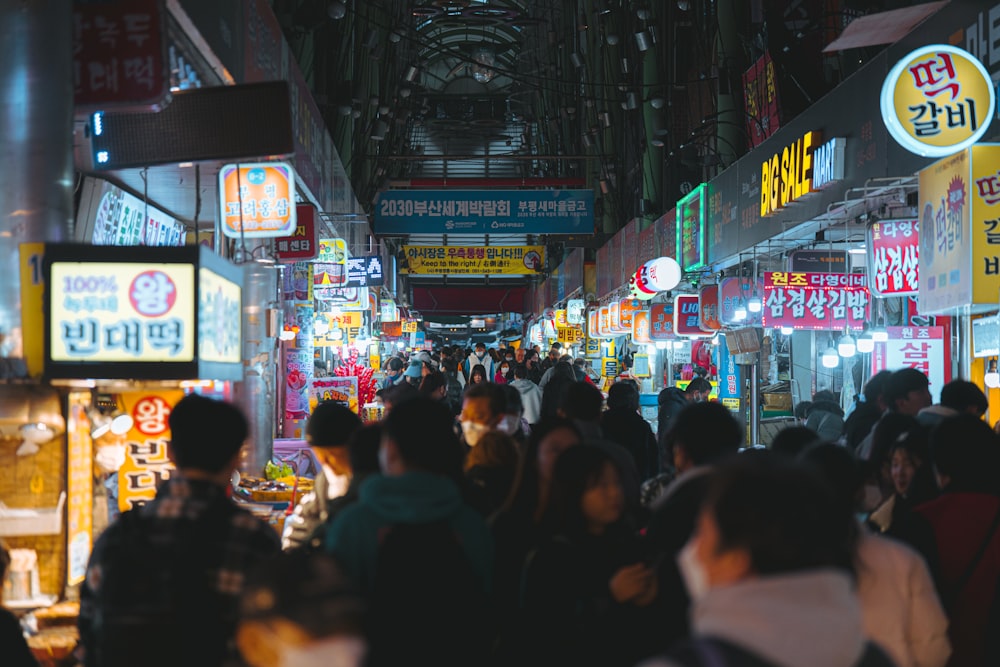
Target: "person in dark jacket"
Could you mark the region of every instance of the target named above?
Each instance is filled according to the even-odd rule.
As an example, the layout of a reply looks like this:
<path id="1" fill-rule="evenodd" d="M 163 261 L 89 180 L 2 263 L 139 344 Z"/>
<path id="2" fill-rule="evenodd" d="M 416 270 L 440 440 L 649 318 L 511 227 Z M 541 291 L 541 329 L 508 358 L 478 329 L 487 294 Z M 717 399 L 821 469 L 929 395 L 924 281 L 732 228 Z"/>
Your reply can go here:
<path id="1" fill-rule="evenodd" d="M 638 539 L 624 519 L 624 497 L 617 468 L 608 455 L 593 447 L 574 447 L 561 454 L 553 469 L 553 485 L 547 523 L 553 532 L 526 561 L 522 589 L 522 605 L 526 623 L 525 650 L 521 664 L 533 666 L 570 665 L 577 667 L 629 667 L 653 650 L 649 638 L 655 635 L 655 624 L 649 608 L 658 595 L 655 571 L 642 559 Z"/>
<path id="2" fill-rule="evenodd" d="M 659 473 L 660 465 L 656 440 L 651 428 L 639 413 L 639 392 L 632 382 L 619 382 L 610 387 L 607 399 L 607 410 L 601 415 L 601 429 L 605 437 L 622 445 L 630 452 L 635 462 L 641 482 L 651 478 Z"/>
<path id="3" fill-rule="evenodd" d="M 884 399 L 884 393 L 887 382 L 892 372 L 884 369 L 871 377 L 865 385 L 862 394 L 862 398 L 844 422 L 845 443 L 852 451 L 856 452 L 860 444 L 869 434 L 888 407 Z"/>
<path id="4" fill-rule="evenodd" d="M 658 394 L 658 421 L 657 440 L 660 450 L 659 454 L 662 465 L 669 465 L 670 456 L 665 447 L 667 434 L 678 414 L 690 404 L 705 401 L 711 392 L 711 384 L 703 378 L 692 379 L 684 390 L 674 387 L 667 387 Z"/>
<path id="5" fill-rule="evenodd" d="M 567 387 L 575 382 L 575 374 L 570 363 L 561 361 L 552 366 L 552 377 L 542 390 L 541 417 L 542 421 L 550 420 L 558 417 L 558 410 Z"/>
<path id="6" fill-rule="evenodd" d="M 953 651 L 948 667 L 970 667 L 991 664 L 985 656 L 996 656 L 1000 633 L 993 607 L 1000 582 L 1000 488 L 995 477 L 1000 463 L 1000 441 L 990 427 L 977 417 L 967 414 L 946 419 L 931 431 L 930 440 L 931 457 L 942 494 L 938 498 L 917 507 L 914 519 L 903 537 L 921 552 L 930 566 L 943 605 L 949 616 L 949 634 Z"/>

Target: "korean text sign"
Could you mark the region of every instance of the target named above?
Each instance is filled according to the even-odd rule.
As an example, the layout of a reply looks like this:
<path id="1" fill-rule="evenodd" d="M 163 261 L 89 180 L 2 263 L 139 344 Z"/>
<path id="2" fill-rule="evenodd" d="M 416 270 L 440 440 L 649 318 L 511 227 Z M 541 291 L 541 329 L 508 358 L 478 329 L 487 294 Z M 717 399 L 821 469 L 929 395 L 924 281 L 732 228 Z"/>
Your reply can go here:
<path id="1" fill-rule="evenodd" d="M 942 157 L 961 151 L 977 142 L 986 132 L 995 112 L 995 93 L 989 73 L 977 58 L 961 48 L 943 44 L 933 44 L 916 49 L 902 58 L 890 71 L 883 84 L 880 101 L 882 117 L 891 136 L 906 149 L 921 156 Z"/>
<path id="2" fill-rule="evenodd" d="M 700 316 L 699 295 L 676 295 L 674 301 L 674 331 L 677 335 L 686 336 L 704 336 L 709 335 L 699 327 Z"/>
<path id="3" fill-rule="evenodd" d="M 764 279 L 763 323 L 765 327 L 788 327 L 813 330 L 825 330 L 862 329 L 868 318 L 870 302 L 865 276 L 858 274 L 834 274 L 791 272 L 765 272 Z"/>
<path id="4" fill-rule="evenodd" d="M 515 275 L 536 274 L 544 268 L 545 246 L 404 246 L 403 248 L 409 267 L 409 274 L 432 275 Z"/>
<path id="5" fill-rule="evenodd" d="M 661 340 L 670 340 L 674 338 L 674 304 L 657 303 L 650 306 L 650 339 L 654 341 Z"/>
<path id="6" fill-rule="evenodd" d="M 242 314 L 242 290 L 241 286 L 204 267 L 199 267 L 199 295 L 198 320 L 199 324 L 198 355 L 202 361 L 241 364 L 242 348 L 241 328 Z"/>
<path id="7" fill-rule="evenodd" d="M 122 512 L 132 509 L 136 504 L 153 500 L 161 483 L 169 478 L 174 467 L 169 459 L 167 451 L 171 436 L 168 419 L 173 408 L 184 395 L 183 390 L 159 390 L 146 392 L 126 392 L 121 395 L 125 409 L 133 418 L 133 426 L 126 436 L 126 459 L 118 473 L 118 506 Z"/>
<path id="8" fill-rule="evenodd" d="M 307 261 L 317 258 L 318 248 L 317 232 L 315 222 L 315 208 L 310 205 L 301 204 L 296 206 L 296 226 L 292 234 L 286 237 L 275 238 L 275 257 L 281 262 Z"/>
<path id="9" fill-rule="evenodd" d="M 53 262 L 51 266 L 51 301 L 48 323 L 50 338 L 49 358 L 54 362 L 189 362 L 195 357 L 195 266 L 191 264 L 108 263 L 102 262 Z"/>
<path id="10" fill-rule="evenodd" d="M 392 190 L 381 193 L 376 201 L 374 228 L 379 235 L 397 235 L 414 233 L 455 234 L 562 234 L 593 233 L 594 195 L 593 190 Z"/>
<path id="11" fill-rule="evenodd" d="M 970 148 L 971 160 L 971 212 L 970 231 L 972 250 L 973 303 L 996 305 L 1000 291 L 1000 144 L 979 144 Z"/>
<path id="12" fill-rule="evenodd" d="M 972 302 L 972 273 L 976 267 L 972 265 L 969 227 L 970 205 L 970 151 L 962 151 L 956 155 L 940 160 L 918 173 L 918 213 L 920 217 L 919 253 L 921 277 L 919 283 L 919 313 L 932 314 L 946 312 L 953 308 L 968 305 Z M 996 293 L 990 301 L 996 302 Z"/>
<path id="13" fill-rule="evenodd" d="M 222 231 L 227 238 L 254 238 L 287 237 L 296 231 L 295 178 L 293 168 L 286 162 L 226 164 L 219 170 L 220 209 L 222 218 Z"/>
<path id="14" fill-rule="evenodd" d="M 950 381 L 946 359 L 946 344 L 943 327 L 887 327 L 889 341 L 876 344 L 871 356 L 872 374 L 885 370 L 895 370 L 903 368 L 914 368 L 925 374 L 930 381 L 930 391 L 936 400 L 943 385 Z"/>
<path id="15" fill-rule="evenodd" d="M 919 286 L 919 222 L 915 220 L 880 220 L 871 224 L 867 230 L 867 242 L 869 274 L 869 284 L 873 293 L 882 296 L 917 295 Z"/>

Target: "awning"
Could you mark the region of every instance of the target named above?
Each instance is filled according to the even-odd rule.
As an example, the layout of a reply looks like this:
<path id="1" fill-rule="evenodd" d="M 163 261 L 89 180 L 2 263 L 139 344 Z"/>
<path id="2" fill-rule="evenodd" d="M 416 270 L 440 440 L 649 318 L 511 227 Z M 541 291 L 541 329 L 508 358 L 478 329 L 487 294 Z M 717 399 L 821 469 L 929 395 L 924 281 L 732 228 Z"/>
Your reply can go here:
<path id="1" fill-rule="evenodd" d="M 848 24 L 839 37 L 824 48 L 822 52 L 827 53 L 856 48 L 895 43 L 909 33 L 921 22 L 948 4 L 949 0 L 942 0 L 859 17 Z"/>
<path id="2" fill-rule="evenodd" d="M 429 287 L 413 286 L 413 308 L 423 314 L 452 315 L 474 315 L 510 312 L 523 313 L 526 286 L 470 287 Z"/>

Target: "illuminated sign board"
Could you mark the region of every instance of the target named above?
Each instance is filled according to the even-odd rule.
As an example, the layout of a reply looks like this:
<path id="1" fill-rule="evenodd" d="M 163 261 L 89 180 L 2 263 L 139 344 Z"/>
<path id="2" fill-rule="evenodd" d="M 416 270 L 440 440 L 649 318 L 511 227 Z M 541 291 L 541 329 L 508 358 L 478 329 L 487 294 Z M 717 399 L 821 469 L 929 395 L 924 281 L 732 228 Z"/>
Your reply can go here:
<path id="1" fill-rule="evenodd" d="M 226 164 L 220 169 L 219 178 L 220 214 L 222 218 L 222 231 L 225 236 L 231 238 L 265 238 L 290 236 L 296 231 L 295 178 L 293 168 L 286 162 Z"/>
<path id="2" fill-rule="evenodd" d="M 848 328 L 861 330 L 870 316 L 870 300 L 865 276 L 861 274 L 846 274 L 793 272 L 765 272 L 763 280 L 764 303 L 763 312 L 763 323 L 765 327 L 786 327 L 809 330 L 841 331 Z"/>
<path id="3" fill-rule="evenodd" d="M 674 333 L 684 336 L 701 337 L 710 335 L 700 328 L 700 308 L 698 295 L 677 295 L 674 299 Z"/>
<path id="4" fill-rule="evenodd" d="M 813 151 L 817 146 L 820 138 L 818 132 L 810 131 L 762 163 L 761 198 L 761 218 L 775 213 L 788 204 L 812 191 L 813 161 Z"/>
<path id="5" fill-rule="evenodd" d="M 869 285 L 873 293 L 880 296 L 898 296 L 919 294 L 919 222 L 913 219 L 909 220 L 881 220 L 873 222 L 867 229 L 867 242 Z"/>
<path id="6" fill-rule="evenodd" d="M 572 325 L 580 325 L 583 323 L 585 304 L 584 299 L 569 299 L 567 302 L 567 322 Z"/>
<path id="7" fill-rule="evenodd" d="M 544 267 L 545 246 L 408 246 L 403 246 L 409 274 L 430 275 L 528 275 L 539 273 Z"/>
<path id="8" fill-rule="evenodd" d="M 290 263 L 315 259 L 318 253 L 318 246 L 317 231 L 315 221 L 315 208 L 310 205 L 301 204 L 296 206 L 296 226 L 294 232 L 289 236 L 276 238 L 274 242 L 276 259 L 283 263 Z"/>
<path id="9" fill-rule="evenodd" d="M 705 265 L 705 243 L 707 214 L 705 190 L 707 185 L 703 183 L 677 202 L 676 208 L 679 219 L 676 228 L 678 261 L 683 271 L 695 270 Z"/>
<path id="10" fill-rule="evenodd" d="M 349 257 L 346 262 L 346 278 L 345 287 L 373 287 L 382 286 L 384 278 L 382 261 L 379 255 L 368 255 L 367 256 Z"/>
<path id="11" fill-rule="evenodd" d="M 45 280 L 45 378 L 132 379 L 242 379 L 241 298 L 242 271 L 201 246 L 187 246 L 178 248 L 104 247 L 52 243 L 45 247 L 43 263 Z"/>
<path id="12" fill-rule="evenodd" d="M 891 136 L 906 150 L 925 157 L 945 157 L 970 147 L 984 136 L 994 116 L 996 105 L 995 91 L 989 73 L 979 60 L 967 51 L 951 45 L 936 44 L 922 47 L 907 54 L 891 69 L 883 84 L 880 100 L 882 118 Z"/>

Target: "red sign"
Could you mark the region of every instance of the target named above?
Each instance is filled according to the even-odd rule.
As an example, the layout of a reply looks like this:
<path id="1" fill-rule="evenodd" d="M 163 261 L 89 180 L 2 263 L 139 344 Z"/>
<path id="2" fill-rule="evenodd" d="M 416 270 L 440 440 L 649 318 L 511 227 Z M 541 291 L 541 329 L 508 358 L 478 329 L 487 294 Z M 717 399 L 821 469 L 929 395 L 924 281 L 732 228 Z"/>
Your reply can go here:
<path id="1" fill-rule="evenodd" d="M 655 223 L 657 238 L 660 248 L 660 252 L 655 256 L 664 256 L 676 259 L 677 248 L 676 247 L 676 208 L 673 208 L 658 219 Z"/>
<path id="2" fill-rule="evenodd" d="M 871 357 L 873 374 L 883 370 L 896 370 L 902 368 L 915 368 L 929 377 L 931 394 L 937 394 L 943 386 L 950 381 L 950 360 L 943 327 L 887 327 L 889 341 L 882 343 L 876 343 Z"/>
<path id="3" fill-rule="evenodd" d="M 751 280 L 733 277 L 723 279 L 718 286 L 718 318 L 721 325 L 746 327 L 760 324 L 761 314 L 748 312 L 746 318 L 740 319 L 735 318 L 737 308 L 742 304 L 745 308 L 752 295 L 762 296 L 763 288 L 762 280 L 758 279 L 756 288 Z"/>
<path id="4" fill-rule="evenodd" d="M 719 317 L 719 292 L 718 285 L 710 285 L 702 288 L 699 293 L 699 314 L 700 318 L 699 325 L 703 330 L 708 331 L 718 330 L 722 327 Z"/>
<path id="5" fill-rule="evenodd" d="M 651 306 L 650 311 L 650 338 L 655 341 L 660 340 L 670 340 L 674 338 L 673 314 L 674 310 L 673 304 L 658 303 Z"/>
<path id="6" fill-rule="evenodd" d="M 160 110 L 169 94 L 169 84 L 164 20 L 165 12 L 162 0 L 107 0 L 102 2 L 73 2 L 73 36 L 72 34 L 74 103 L 79 110 Z"/>
<path id="7" fill-rule="evenodd" d="M 880 296 L 916 295 L 918 291 L 919 277 L 919 224 L 916 219 L 909 220 L 884 220 L 876 221 L 868 227 L 867 234 L 868 262 L 871 291 Z"/>
<path id="8" fill-rule="evenodd" d="M 675 297 L 674 310 L 675 314 L 674 323 L 674 332 L 681 336 L 698 337 L 707 336 L 706 332 L 702 330 L 699 324 L 699 295 L 679 295 Z"/>
<path id="9" fill-rule="evenodd" d="M 743 82 L 747 129 L 752 147 L 756 147 L 780 128 L 780 105 L 777 88 L 774 64 L 769 54 L 765 52 L 743 75 Z"/>
<path id="10" fill-rule="evenodd" d="M 864 276 L 860 274 L 837 274 L 786 272 L 765 272 L 764 277 L 764 296 L 763 323 L 765 327 L 790 327 L 798 329 L 823 330 L 862 329 L 868 318 L 870 309 L 870 299 Z"/>
<path id="11" fill-rule="evenodd" d="M 297 224 L 295 232 L 291 236 L 275 238 L 275 255 L 278 261 L 284 263 L 292 263 L 296 261 L 308 261 L 316 258 L 318 253 L 317 232 L 315 222 L 315 208 L 310 205 L 301 204 L 296 206 L 296 214 Z"/>

